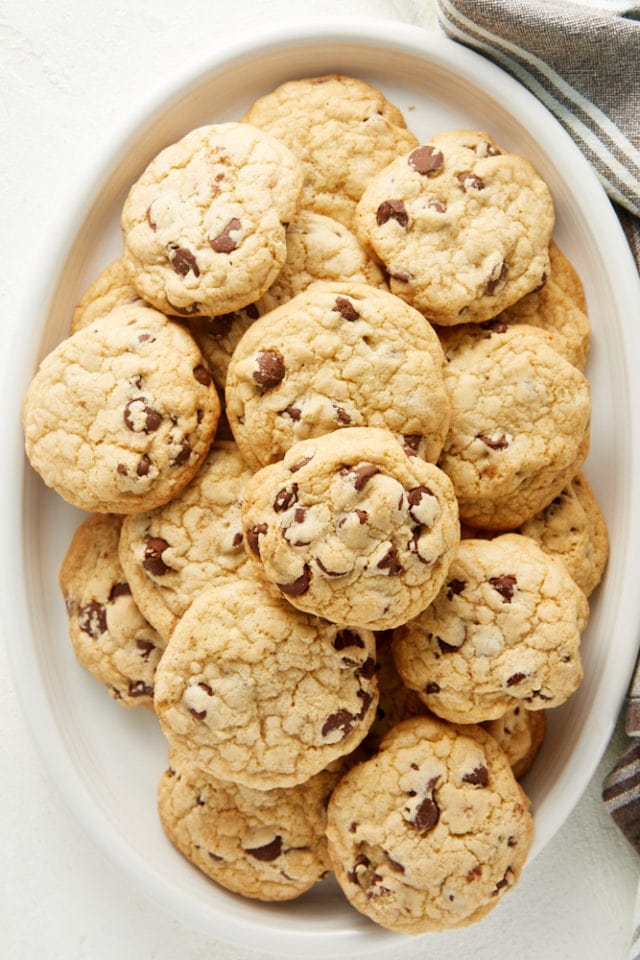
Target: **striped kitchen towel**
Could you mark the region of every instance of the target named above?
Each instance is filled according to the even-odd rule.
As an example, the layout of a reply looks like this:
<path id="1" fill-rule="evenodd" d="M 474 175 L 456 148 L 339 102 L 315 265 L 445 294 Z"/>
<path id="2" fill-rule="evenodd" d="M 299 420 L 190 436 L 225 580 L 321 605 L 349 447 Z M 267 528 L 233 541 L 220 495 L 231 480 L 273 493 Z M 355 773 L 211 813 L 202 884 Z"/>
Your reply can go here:
<path id="1" fill-rule="evenodd" d="M 568 132 L 595 169 L 620 218 L 637 263 L 640 269 L 640 81 L 640 5 L 619 0 L 489 0 L 437 0 L 438 21 L 445 34 L 483 54 L 517 79 L 540 99 Z"/>

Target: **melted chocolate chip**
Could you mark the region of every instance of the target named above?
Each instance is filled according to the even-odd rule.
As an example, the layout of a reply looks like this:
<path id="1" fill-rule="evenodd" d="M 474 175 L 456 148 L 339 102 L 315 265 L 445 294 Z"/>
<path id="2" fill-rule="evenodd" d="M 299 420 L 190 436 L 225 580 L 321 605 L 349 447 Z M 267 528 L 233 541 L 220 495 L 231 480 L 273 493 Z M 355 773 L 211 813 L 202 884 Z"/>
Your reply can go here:
<path id="1" fill-rule="evenodd" d="M 421 175 L 429 175 L 434 174 L 442 169 L 444 162 L 443 152 L 428 144 L 414 149 L 410 154 L 408 158 L 408 163 L 411 168 Z"/>
<path id="2" fill-rule="evenodd" d="M 313 454 L 303 458 L 299 461 L 292 465 L 291 465 L 289 469 L 291 473 L 298 471 L 308 464 L 313 458 Z"/>
<path id="3" fill-rule="evenodd" d="M 133 698 L 144 696 L 152 697 L 154 693 L 153 687 L 146 684 L 141 680 L 137 681 L 130 681 L 128 689 L 129 696 Z"/>
<path id="4" fill-rule="evenodd" d="M 465 192 L 473 189 L 474 190 L 479 191 L 485 188 L 485 182 L 478 176 L 469 171 L 458 174 L 456 178 Z"/>
<path id="5" fill-rule="evenodd" d="M 526 679 L 527 674 L 520 672 L 516 672 L 507 678 L 506 683 L 508 687 L 514 686 L 521 682 L 522 680 Z"/>
<path id="6" fill-rule="evenodd" d="M 206 708 L 205 710 L 198 711 L 193 708 L 188 707 L 188 712 L 192 714 L 194 718 L 200 721 L 204 720 L 207 714 Z"/>
<path id="7" fill-rule="evenodd" d="M 136 475 L 141 478 L 146 476 L 149 474 L 152 464 L 151 459 L 145 454 L 143 454 L 136 468 Z"/>
<path id="8" fill-rule="evenodd" d="M 439 213 L 445 213 L 447 208 L 445 203 L 437 199 L 433 198 L 427 202 L 427 207 L 434 210 Z"/>
<path id="9" fill-rule="evenodd" d="M 256 859 L 261 861 L 268 862 L 275 860 L 282 854 L 282 838 L 278 834 L 271 842 L 262 846 L 254 848 L 245 848 L 247 853 Z"/>
<path id="10" fill-rule="evenodd" d="M 463 782 L 482 787 L 487 787 L 489 780 L 488 769 L 482 764 L 473 769 L 471 772 L 465 773 L 462 777 Z"/>
<path id="11" fill-rule="evenodd" d="M 378 569 L 388 570 L 388 576 L 394 576 L 399 575 L 404 569 L 398 558 L 398 548 L 393 544 L 391 544 L 385 555 L 380 559 L 376 565 Z"/>
<path id="12" fill-rule="evenodd" d="M 415 811 L 414 817 L 411 823 L 423 832 L 427 832 L 434 828 L 438 821 L 440 812 L 438 806 L 432 797 L 425 797 L 418 806 Z"/>
<path id="13" fill-rule="evenodd" d="M 456 596 L 461 594 L 464 589 L 466 585 L 466 581 L 454 578 L 447 583 L 447 599 L 451 600 L 454 595 Z"/>
<path id="14" fill-rule="evenodd" d="M 364 643 L 359 634 L 352 630 L 346 628 L 337 632 L 332 644 L 336 650 L 340 651 L 349 647 L 364 648 Z"/>
<path id="15" fill-rule="evenodd" d="M 336 413 L 336 418 L 338 422 L 344 425 L 349 425 L 352 421 L 350 416 L 344 408 L 333 402 L 333 406 Z"/>
<path id="16" fill-rule="evenodd" d="M 107 630 L 107 617 L 105 607 L 96 600 L 92 600 L 78 609 L 78 624 L 81 630 L 96 639 Z"/>
<path id="17" fill-rule="evenodd" d="M 128 401 L 124 408 L 123 419 L 128 429 L 133 432 L 143 432 L 146 434 L 156 431 L 161 425 L 163 418 L 161 414 L 147 404 L 144 397 L 135 397 Z"/>
<path id="18" fill-rule="evenodd" d="M 191 446 L 187 440 L 183 440 L 180 444 L 179 452 L 171 459 L 170 464 L 172 466 L 181 466 L 188 462 L 192 452 Z"/>
<path id="19" fill-rule="evenodd" d="M 420 486 L 410 489 L 407 493 L 409 508 L 409 512 L 412 518 L 418 523 L 420 518 L 413 513 L 412 509 L 419 506 L 424 496 L 433 496 L 432 491 L 427 487 L 421 484 Z"/>
<path id="20" fill-rule="evenodd" d="M 393 218 L 401 227 L 406 228 L 409 221 L 408 213 L 402 200 L 391 199 L 382 202 L 378 207 L 376 213 L 376 220 L 378 225 L 383 225 Z"/>
<path id="21" fill-rule="evenodd" d="M 502 450 L 509 446 L 509 442 L 504 434 L 496 438 L 486 435 L 480 434 L 476 436 L 479 439 L 489 447 L 495 450 Z"/>
<path id="22" fill-rule="evenodd" d="M 364 677 L 366 679 L 371 679 L 374 675 L 376 671 L 376 663 L 374 657 L 368 657 L 361 666 L 357 667 L 355 671 L 355 675 Z"/>
<path id="23" fill-rule="evenodd" d="M 275 496 L 273 503 L 273 508 L 275 512 L 283 512 L 297 502 L 298 484 L 294 483 L 289 487 L 282 488 Z"/>
<path id="24" fill-rule="evenodd" d="M 116 599 L 121 596 L 131 595 L 131 590 L 129 584 L 124 581 L 120 581 L 113 584 L 108 597 L 109 601 L 113 602 Z"/>
<path id="25" fill-rule="evenodd" d="M 224 253 L 230 253 L 237 249 L 239 243 L 230 234 L 241 229 L 241 221 L 233 217 L 220 233 L 214 238 L 209 240 L 211 247 L 215 252 Z"/>
<path id="26" fill-rule="evenodd" d="M 498 287 L 503 281 L 507 271 L 507 266 L 505 262 L 502 262 L 500 269 L 496 276 L 490 277 L 486 284 L 485 291 L 488 295 L 493 295 Z"/>
<path id="27" fill-rule="evenodd" d="M 193 375 L 197 382 L 205 386 L 209 386 L 211 384 L 212 380 L 211 374 L 208 368 L 202 364 L 198 364 L 193 370 Z"/>
<path id="28" fill-rule="evenodd" d="M 353 322 L 359 319 L 360 315 L 353 305 L 352 301 L 344 297 L 339 297 L 336 297 L 334 309 L 333 310 L 341 314 L 341 315 L 346 321 Z"/>
<path id="29" fill-rule="evenodd" d="M 253 379 L 256 384 L 264 389 L 270 389 L 277 386 L 284 379 L 285 373 L 285 366 L 284 361 L 281 355 L 274 351 L 269 350 L 260 352 L 257 357 L 257 368 L 253 372 Z"/>
<path id="30" fill-rule="evenodd" d="M 262 534 L 266 534 L 268 529 L 267 524 L 263 523 L 258 525 L 257 525 L 247 531 L 246 538 L 247 543 L 252 552 L 258 557 L 260 557 L 259 536 Z"/>
<path id="31" fill-rule="evenodd" d="M 178 275 L 185 277 L 191 270 L 196 278 L 201 274 L 194 255 L 187 247 L 181 247 L 176 244 L 170 244 L 167 250 L 167 254 L 172 267 Z"/>
<path id="32" fill-rule="evenodd" d="M 410 455 L 414 455 L 417 453 L 420 443 L 423 438 L 420 434 L 403 435 L 404 446 L 405 452 Z"/>
<path id="33" fill-rule="evenodd" d="M 155 648 L 155 644 L 148 640 L 137 638 L 136 641 L 136 646 L 141 652 L 142 657 L 146 661 L 148 661 L 150 655 Z"/>
<path id="34" fill-rule="evenodd" d="M 352 868 L 348 873 L 347 876 L 350 881 L 357 884 L 359 882 L 357 872 L 358 868 L 362 867 L 367 868 L 370 866 L 370 861 L 368 857 L 363 854 L 359 854 L 354 860 Z"/>
<path id="35" fill-rule="evenodd" d="M 490 585 L 502 596 L 504 603 L 511 603 L 517 581 L 516 576 L 509 574 L 505 574 L 498 577 L 489 578 Z"/>
<path id="36" fill-rule="evenodd" d="M 323 737 L 336 730 L 342 730 L 344 737 L 352 730 L 356 717 L 345 709 L 340 709 L 327 718 L 322 728 L 321 733 Z"/>
<path id="37" fill-rule="evenodd" d="M 161 576 L 167 573 L 171 568 L 165 564 L 162 558 L 162 553 L 169 547 L 169 543 L 163 538 L 156 537 L 146 539 L 144 558 L 142 562 L 143 568 L 153 575 L 157 576 Z"/>
<path id="38" fill-rule="evenodd" d="M 277 585 L 281 592 L 286 595 L 295 597 L 303 595 L 309 589 L 311 578 L 311 571 L 309 565 L 305 563 L 302 575 L 295 580 L 289 583 L 278 583 Z"/>
<path id="39" fill-rule="evenodd" d="M 301 420 L 301 409 L 293 405 L 289 405 L 280 412 L 281 415 L 287 414 L 292 420 L 297 421 Z"/>
<path id="40" fill-rule="evenodd" d="M 357 491 L 361 491 L 369 479 L 380 472 L 378 467 L 373 464 L 363 464 L 359 466 L 351 468 L 342 468 L 341 473 L 350 478 L 353 482 L 354 486 Z"/>

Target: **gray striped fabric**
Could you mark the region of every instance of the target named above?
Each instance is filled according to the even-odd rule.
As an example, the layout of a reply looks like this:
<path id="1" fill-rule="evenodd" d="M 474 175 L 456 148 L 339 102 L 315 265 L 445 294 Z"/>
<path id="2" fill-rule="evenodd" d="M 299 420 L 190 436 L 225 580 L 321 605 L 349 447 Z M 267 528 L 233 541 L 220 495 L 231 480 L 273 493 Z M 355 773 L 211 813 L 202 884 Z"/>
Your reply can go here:
<path id="1" fill-rule="evenodd" d="M 538 97 L 568 132 L 595 169 L 606 191 L 616 206 L 637 262 L 640 268 L 640 78 L 640 4 L 617 2 L 554 2 L 550 0 L 437 0 L 438 19 L 443 31 L 451 38 L 473 48 L 510 73 Z"/>

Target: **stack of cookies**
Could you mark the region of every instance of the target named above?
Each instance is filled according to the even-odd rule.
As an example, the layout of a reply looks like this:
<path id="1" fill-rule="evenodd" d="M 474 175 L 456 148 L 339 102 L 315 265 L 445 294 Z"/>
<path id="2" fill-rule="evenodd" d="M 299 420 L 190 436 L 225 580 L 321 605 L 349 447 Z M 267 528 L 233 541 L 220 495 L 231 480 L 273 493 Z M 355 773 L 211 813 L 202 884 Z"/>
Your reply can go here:
<path id="1" fill-rule="evenodd" d="M 168 767 L 159 780 L 158 811 L 168 838 L 196 867 L 229 890 L 264 901 L 298 897 L 331 871 L 352 906 L 387 929 L 416 934 L 466 925 L 483 917 L 518 880 L 534 834 L 528 799 L 519 780 L 536 760 L 549 710 L 565 702 L 582 681 L 580 641 L 608 552 L 606 525 L 582 469 L 589 445 L 588 322 L 580 278 L 553 240 L 554 208 L 548 188 L 531 164 L 478 130 L 446 130 L 421 143 L 382 92 L 356 78 L 334 75 L 287 82 L 253 104 L 241 120 L 196 128 L 157 155 L 130 190 L 122 211 L 123 253 L 87 289 L 70 321 L 70 335 L 42 362 L 25 397 L 23 421 L 28 458 L 48 486 L 89 516 L 78 526 L 59 575 L 77 658 L 121 705 L 153 708 L 168 743 Z"/>

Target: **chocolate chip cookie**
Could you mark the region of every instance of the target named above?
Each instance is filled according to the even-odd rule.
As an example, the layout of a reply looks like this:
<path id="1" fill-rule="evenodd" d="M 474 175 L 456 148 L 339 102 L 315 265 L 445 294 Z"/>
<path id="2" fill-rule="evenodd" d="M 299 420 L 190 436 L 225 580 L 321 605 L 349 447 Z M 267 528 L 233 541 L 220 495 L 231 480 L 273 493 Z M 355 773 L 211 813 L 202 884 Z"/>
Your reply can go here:
<path id="1" fill-rule="evenodd" d="M 347 427 L 379 427 L 389 430 L 407 450 L 435 463 L 449 429 L 449 401 L 443 374 L 444 357 L 434 330 L 420 313 L 389 292 L 360 283 L 317 283 L 255 322 L 239 341 L 227 370 L 226 411 L 233 434 L 247 463 L 254 469 L 279 460 L 294 443 Z"/>

